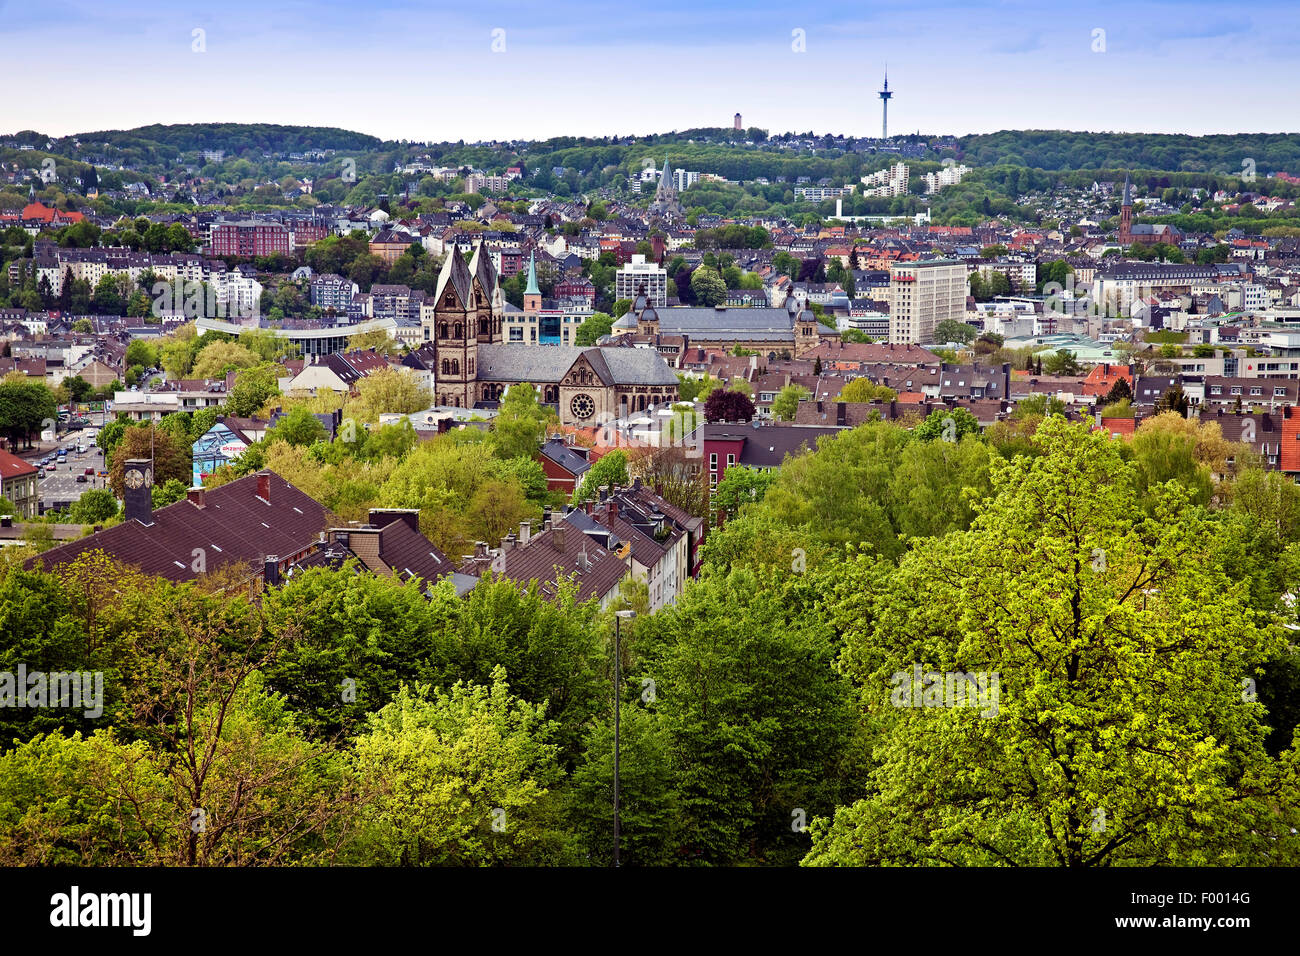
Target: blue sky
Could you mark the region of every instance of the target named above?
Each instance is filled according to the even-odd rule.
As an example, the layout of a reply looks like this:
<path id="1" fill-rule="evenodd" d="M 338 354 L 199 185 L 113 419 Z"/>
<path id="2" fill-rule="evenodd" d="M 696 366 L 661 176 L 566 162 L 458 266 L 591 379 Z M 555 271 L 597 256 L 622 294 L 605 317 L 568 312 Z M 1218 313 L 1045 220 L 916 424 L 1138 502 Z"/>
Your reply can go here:
<path id="1" fill-rule="evenodd" d="M 737 110 L 748 125 L 769 129 L 879 135 L 881 74 L 889 63 L 891 132 L 964 133 L 1023 128 L 1210 133 L 1299 129 L 1300 3 L 1290 2 L 1156 2 L 1081 4 L 939 0 L 925 4 L 709 0 L 608 3 L 574 0 L 453 3 L 448 0 L 211 0 L 207 3 L 103 0 L 0 0 L 0 87 L 6 91 L 0 133 L 31 127 L 55 135 L 160 122 L 270 122 L 338 126 L 389 138 L 444 140 L 643 133 L 728 124 Z M 194 52 L 194 30 L 203 30 L 204 52 Z M 794 52 L 794 31 L 803 31 L 804 52 Z"/>

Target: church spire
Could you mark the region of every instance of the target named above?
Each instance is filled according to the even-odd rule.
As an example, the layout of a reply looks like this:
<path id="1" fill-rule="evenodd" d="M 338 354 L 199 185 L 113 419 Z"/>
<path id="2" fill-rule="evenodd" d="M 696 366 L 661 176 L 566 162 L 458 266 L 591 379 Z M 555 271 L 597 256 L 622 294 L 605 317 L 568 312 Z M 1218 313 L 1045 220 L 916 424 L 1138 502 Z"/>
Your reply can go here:
<path id="1" fill-rule="evenodd" d="M 541 295 L 537 280 L 535 265 L 535 254 L 530 251 L 530 259 L 528 272 L 526 289 L 524 291 L 524 295 Z"/>

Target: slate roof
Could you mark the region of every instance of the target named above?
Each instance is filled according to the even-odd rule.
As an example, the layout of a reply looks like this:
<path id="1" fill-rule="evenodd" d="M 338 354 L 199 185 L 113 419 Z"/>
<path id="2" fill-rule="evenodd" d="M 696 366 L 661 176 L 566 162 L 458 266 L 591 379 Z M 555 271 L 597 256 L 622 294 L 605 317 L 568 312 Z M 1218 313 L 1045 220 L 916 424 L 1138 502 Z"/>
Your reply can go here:
<path id="1" fill-rule="evenodd" d="M 478 279 L 485 293 L 490 299 L 496 289 L 498 281 L 498 276 L 491 254 L 484 254 L 483 242 L 481 239 L 476 246 L 467 270 Z"/>
<path id="2" fill-rule="evenodd" d="M 702 426 L 704 441 L 740 440 L 744 442 L 737 464 L 762 468 L 779 467 L 787 454 L 798 455 L 803 449 L 816 450 L 818 438 L 835 434 L 842 429 L 833 427 L 790 425 L 772 425 L 755 427 L 743 424 L 707 424 Z"/>
<path id="3" fill-rule="evenodd" d="M 796 318 L 785 308 L 745 307 L 727 308 L 673 307 L 654 310 L 658 319 L 660 332 L 670 334 L 688 334 L 696 338 L 723 337 L 741 339 L 791 338 Z M 637 325 L 636 314 L 629 312 L 615 322 L 613 327 L 635 329 Z M 834 336 L 837 331 L 819 323 L 819 333 Z"/>
<path id="4" fill-rule="evenodd" d="M 458 246 L 453 246 L 451 251 L 447 256 L 439 276 L 436 291 L 436 301 L 440 302 L 449 282 L 462 306 L 466 306 L 472 302 L 472 277 Z"/>
<path id="5" fill-rule="evenodd" d="M 536 579 L 543 596 L 553 599 L 558 593 L 557 579 L 562 575 L 572 577 L 578 584 L 578 601 L 605 597 L 628 573 L 628 566 L 617 555 L 601 546 L 584 533 L 583 529 L 564 516 L 556 518 L 553 528 L 533 535 L 527 545 L 513 547 L 504 552 L 505 570 L 503 576 L 525 587 Z M 460 569 L 465 573 L 482 573 L 491 563 L 471 558 Z M 586 568 L 581 567 L 583 554 L 586 561 Z"/>
<path id="6" fill-rule="evenodd" d="M 27 562 L 29 568 L 39 564 L 46 570 L 71 561 L 86 551 L 100 549 L 143 572 L 178 582 L 194 579 L 195 548 L 203 550 L 205 569 L 210 573 L 232 562 L 246 561 L 257 570 L 268 553 L 287 559 L 311 547 L 322 530 L 337 522 L 321 504 L 274 473 L 262 471 L 204 491 L 204 508 L 188 498 L 153 512 L 151 525 L 130 520 L 45 552 Z M 268 480 L 269 498 L 258 497 L 259 481 Z"/>
<path id="7" fill-rule="evenodd" d="M 595 347 L 551 346 L 496 344 L 478 346 L 477 376 L 479 380 L 538 383 L 559 383 L 581 357 L 585 356 L 605 385 L 673 385 L 678 383 L 675 374 L 658 353 L 650 349 L 603 349 Z"/>
<path id="8" fill-rule="evenodd" d="M 553 439 L 546 442 L 541 448 L 540 453 L 554 463 L 576 477 L 585 473 L 591 466 L 591 462 L 563 441 Z"/>

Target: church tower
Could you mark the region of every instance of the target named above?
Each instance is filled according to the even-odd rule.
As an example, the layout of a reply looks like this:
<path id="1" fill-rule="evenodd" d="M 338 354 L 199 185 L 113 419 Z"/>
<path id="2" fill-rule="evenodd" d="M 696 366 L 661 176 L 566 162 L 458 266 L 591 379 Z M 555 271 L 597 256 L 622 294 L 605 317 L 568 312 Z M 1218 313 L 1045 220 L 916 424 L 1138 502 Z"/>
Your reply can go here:
<path id="1" fill-rule="evenodd" d="M 476 365 L 480 306 L 476 302 L 476 279 L 465 262 L 457 246 L 453 245 L 445 260 L 437 283 L 433 309 L 424 311 L 422 318 L 426 341 L 433 341 L 435 348 L 434 394 L 437 404 L 469 408 L 477 403 Z M 481 265 L 477 251 L 474 260 Z"/>
<path id="2" fill-rule="evenodd" d="M 530 252 L 530 257 L 526 288 L 523 295 L 523 308 L 525 313 L 534 315 L 540 312 L 542 305 L 542 296 L 537 280 L 535 264 L 535 254 Z"/>
<path id="3" fill-rule="evenodd" d="M 503 340 L 504 292 L 501 288 L 499 276 L 490 252 L 480 239 L 468 267 L 473 280 L 474 302 L 477 329 L 476 344 L 500 344 Z"/>
<path id="4" fill-rule="evenodd" d="M 1128 174 L 1127 173 L 1123 189 L 1118 235 L 1119 244 L 1127 245 L 1132 243 L 1132 193 Z"/>
<path id="5" fill-rule="evenodd" d="M 668 219 L 685 217 L 685 212 L 679 199 L 672 170 L 666 158 L 653 202 L 649 207 L 648 212 L 652 218 L 657 217 Z"/>

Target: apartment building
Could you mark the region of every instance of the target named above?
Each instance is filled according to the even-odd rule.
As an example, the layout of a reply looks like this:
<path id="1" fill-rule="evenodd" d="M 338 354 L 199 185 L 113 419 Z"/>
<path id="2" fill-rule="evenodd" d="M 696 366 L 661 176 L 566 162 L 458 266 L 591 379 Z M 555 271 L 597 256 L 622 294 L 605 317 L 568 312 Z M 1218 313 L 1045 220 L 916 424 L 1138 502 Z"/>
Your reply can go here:
<path id="1" fill-rule="evenodd" d="M 893 264 L 890 268 L 890 331 L 889 340 L 891 344 L 910 344 L 933 343 L 935 326 L 946 320 L 964 321 L 968 285 L 966 264 L 960 260 L 941 259 Z"/>
<path id="2" fill-rule="evenodd" d="M 667 271 L 654 262 L 647 262 L 645 255 L 633 254 L 630 262 L 626 263 L 615 275 L 616 284 L 615 289 L 617 299 L 635 299 L 644 287 L 650 305 L 657 308 L 667 307 Z"/>
<path id="3" fill-rule="evenodd" d="M 278 253 L 289 255 L 291 248 L 290 231 L 284 224 L 270 221 L 246 220 L 234 222 L 215 222 L 211 227 L 209 249 L 212 256 L 232 256 L 255 257 L 266 256 Z"/>

